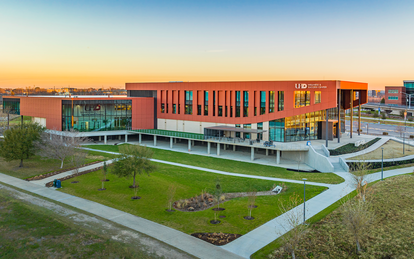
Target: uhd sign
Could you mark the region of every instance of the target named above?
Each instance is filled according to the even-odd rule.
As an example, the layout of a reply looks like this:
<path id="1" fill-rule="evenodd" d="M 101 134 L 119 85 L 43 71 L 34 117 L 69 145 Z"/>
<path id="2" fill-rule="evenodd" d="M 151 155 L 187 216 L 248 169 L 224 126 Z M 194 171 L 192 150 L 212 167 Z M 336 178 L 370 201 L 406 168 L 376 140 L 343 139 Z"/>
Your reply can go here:
<path id="1" fill-rule="evenodd" d="M 295 84 L 295 88 L 298 89 L 306 89 L 307 88 L 307 84 Z"/>
<path id="2" fill-rule="evenodd" d="M 297 89 L 318 88 L 328 88 L 325 86 L 320 85 L 322 84 L 295 84 L 295 88 Z"/>

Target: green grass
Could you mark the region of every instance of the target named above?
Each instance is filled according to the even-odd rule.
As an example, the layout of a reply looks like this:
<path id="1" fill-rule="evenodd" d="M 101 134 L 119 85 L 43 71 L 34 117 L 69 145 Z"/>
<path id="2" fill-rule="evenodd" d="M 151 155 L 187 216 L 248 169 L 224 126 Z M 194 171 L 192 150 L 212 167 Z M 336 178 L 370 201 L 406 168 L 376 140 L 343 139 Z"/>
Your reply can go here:
<path id="1" fill-rule="evenodd" d="M 236 173 L 251 175 L 256 175 L 279 178 L 298 180 L 306 178 L 310 181 L 317 182 L 335 184 L 340 183 L 344 181 L 344 179 L 332 173 L 307 173 L 291 171 L 281 167 L 269 166 L 252 163 L 235 161 L 231 160 L 184 153 L 152 148 L 154 152 L 153 158 L 161 160 L 174 162 L 206 168 Z M 87 147 L 94 149 L 115 152 L 119 152 L 119 146 L 109 145 L 88 145 Z"/>
<path id="2" fill-rule="evenodd" d="M 18 118 L 15 118 L 11 120 L 10 120 L 9 124 L 12 126 L 13 125 L 20 125 L 21 123 L 21 117 L 16 117 Z M 32 118 L 31 116 L 23 116 L 23 120 L 25 124 L 26 123 L 31 122 Z"/>
<path id="3" fill-rule="evenodd" d="M 257 208 L 253 210 L 252 215 L 256 219 L 248 221 L 242 218 L 248 215 L 247 202 L 247 197 L 233 199 L 222 204 L 225 209 L 217 215 L 226 215 L 221 224 L 213 225 L 208 222 L 214 218 L 214 212 L 210 209 L 194 212 L 185 212 L 177 211 L 170 213 L 165 211 L 168 203 L 167 194 L 168 187 L 173 183 L 177 188 L 175 200 L 189 198 L 199 195 L 204 189 L 213 194 L 217 176 L 220 180 L 223 192 L 246 192 L 253 188 L 259 191 L 268 191 L 277 182 L 220 175 L 191 169 L 156 163 L 158 167 L 157 171 L 149 176 L 143 175 L 136 177 L 140 187 L 138 195 L 143 197 L 139 200 L 130 200 L 134 193 L 128 186 L 132 184 L 132 179 L 119 178 L 112 174 L 108 176 L 109 182 L 105 183 L 106 191 L 98 191 L 101 186 L 102 173 L 98 171 L 71 179 L 71 181 L 80 181 L 76 184 L 72 184 L 68 181 L 63 181 L 61 191 L 106 205 L 150 220 L 187 233 L 202 232 L 219 232 L 244 234 L 255 228 L 276 217 L 280 214 L 278 207 L 279 203 L 289 198 L 294 192 L 301 193 L 304 185 L 287 183 L 288 191 L 275 196 L 259 196 L 256 200 Z M 311 198 L 326 189 L 325 187 L 309 186 L 307 192 Z M 108 168 L 112 170 L 113 166 Z"/>
<path id="4" fill-rule="evenodd" d="M 106 258 L 111 257 L 126 258 L 151 258 L 135 247 L 119 242 L 113 241 L 110 236 L 104 236 L 90 230 L 86 231 L 85 228 L 74 224 L 69 220 L 60 215 L 38 206 L 23 201 L 15 198 L 8 194 L 6 190 L 0 190 L 0 258 Z"/>
<path id="5" fill-rule="evenodd" d="M 4 158 L 0 157 L 0 172 L 17 178 L 24 179 L 38 175 L 60 170 L 60 166 L 61 162 L 55 159 L 49 159 L 41 157 L 37 155 L 23 161 L 23 167 L 19 168 L 20 160 L 16 160 L 8 162 L 5 161 Z M 115 157 L 115 155 L 108 154 L 100 152 L 92 151 L 88 151 L 88 155 L 86 159 L 85 163 L 90 163 L 96 161 L 101 161 L 110 159 Z M 67 158 L 64 163 L 64 168 L 69 168 L 74 166 L 71 163 L 70 158 Z"/>

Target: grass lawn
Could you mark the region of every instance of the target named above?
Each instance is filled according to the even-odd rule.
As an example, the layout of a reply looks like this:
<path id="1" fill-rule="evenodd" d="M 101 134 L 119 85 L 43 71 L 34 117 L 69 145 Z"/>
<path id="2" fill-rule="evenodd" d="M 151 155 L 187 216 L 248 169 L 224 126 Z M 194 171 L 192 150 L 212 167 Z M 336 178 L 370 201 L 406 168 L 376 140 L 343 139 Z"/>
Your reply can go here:
<path id="1" fill-rule="evenodd" d="M 235 161 L 226 159 L 217 158 L 198 155 L 192 155 L 184 153 L 152 148 L 154 152 L 153 158 L 168 161 L 174 162 L 206 168 L 236 173 L 252 175 L 256 175 L 288 179 L 301 180 L 306 177 L 309 181 L 334 184 L 343 182 L 344 179 L 332 173 L 305 173 L 290 171 L 284 168 L 271 166 L 261 165 L 253 163 Z M 119 146 L 111 145 L 88 145 L 87 147 L 89 148 L 106 151 L 119 152 Z"/>
<path id="2" fill-rule="evenodd" d="M 312 225 L 309 232 L 305 237 L 299 248 L 297 249 L 296 256 L 300 258 L 414 258 L 414 243 L 411 237 L 414 226 L 414 191 L 412 187 L 414 176 L 411 174 L 389 178 L 384 181 L 379 181 L 371 186 L 371 190 L 368 194 L 367 200 L 372 206 L 374 212 L 375 218 L 370 228 L 365 231 L 367 237 L 362 240 L 362 254 L 356 255 L 356 246 L 353 237 L 345 228 L 342 219 L 342 212 L 341 207 L 333 212 L 322 220 Z M 278 250 L 274 253 L 253 258 L 280 258 L 285 256 L 281 250 Z"/>
<path id="3" fill-rule="evenodd" d="M 101 235 L 94 231 L 74 224 L 66 218 L 39 206 L 25 202 L 9 195 L 6 190 L 0 190 L 0 257 L 3 258 L 151 258 L 136 247 L 113 240 L 110 235 L 106 236 Z"/>
<path id="4" fill-rule="evenodd" d="M 166 211 L 168 201 L 167 196 L 167 191 L 170 185 L 174 184 L 177 188 L 175 200 L 194 197 L 201 194 L 204 189 L 213 195 L 217 176 L 220 180 L 223 192 L 247 192 L 253 188 L 258 191 L 269 191 L 276 182 L 254 179 L 247 179 L 238 177 L 226 176 L 185 168 L 156 163 L 158 167 L 157 171 L 149 176 L 141 175 L 136 178 L 140 188 L 138 195 L 143 197 L 139 200 L 130 200 L 134 193 L 128 186 L 132 184 L 132 179 L 119 178 L 110 173 L 108 177 L 110 181 L 105 183 L 106 191 L 98 191 L 101 186 L 102 172 L 98 171 L 74 178 L 69 181 L 63 181 L 61 191 L 106 205 L 156 222 L 189 234 L 196 232 L 216 232 L 244 234 L 279 215 L 278 203 L 287 199 L 294 193 L 303 193 L 303 185 L 286 183 L 287 191 L 275 196 L 261 196 L 256 199 L 257 208 L 253 210 L 252 215 L 256 219 L 248 221 L 242 218 L 248 215 L 247 202 L 247 197 L 238 198 L 225 202 L 220 206 L 227 209 L 217 214 L 227 216 L 221 219 L 222 223 L 215 225 L 209 223 L 214 217 L 214 212 L 211 208 L 204 211 L 190 212 L 177 211 L 170 213 Z M 307 186 L 307 197 L 313 197 L 327 188 L 323 187 Z M 71 184 L 70 181 L 80 181 L 76 184 Z"/>
<path id="5" fill-rule="evenodd" d="M 9 124 L 12 125 L 20 125 L 21 123 L 21 118 L 20 116 L 16 118 L 15 118 L 11 120 L 10 120 Z M 32 121 L 32 117 L 30 116 L 23 116 L 23 119 L 24 123 L 27 123 Z"/>
<path id="6" fill-rule="evenodd" d="M 5 161 L 4 158 L 0 157 L 0 172 L 8 175 L 22 179 L 25 179 L 30 177 L 55 171 L 60 169 L 61 161 L 54 159 L 49 159 L 38 156 L 31 157 L 33 158 L 23 160 L 23 168 L 19 168 L 20 160 L 16 160 L 8 162 Z M 107 160 L 115 157 L 114 155 L 102 153 L 102 152 L 89 151 L 86 159 L 86 163 L 90 163 L 90 162 Z M 64 163 L 64 168 L 69 168 L 73 166 L 70 162 L 69 157 Z"/>
<path id="7" fill-rule="evenodd" d="M 388 159 L 397 158 L 410 155 L 414 155 L 414 147 L 407 145 L 405 145 L 405 154 L 403 154 L 403 144 L 393 140 L 389 140 L 384 145 L 380 146 L 384 148 L 383 152 L 384 158 L 384 159 Z M 382 155 L 382 151 L 380 147 L 378 149 L 360 156 L 353 157 L 348 159 L 357 160 L 362 160 L 381 159 Z"/>

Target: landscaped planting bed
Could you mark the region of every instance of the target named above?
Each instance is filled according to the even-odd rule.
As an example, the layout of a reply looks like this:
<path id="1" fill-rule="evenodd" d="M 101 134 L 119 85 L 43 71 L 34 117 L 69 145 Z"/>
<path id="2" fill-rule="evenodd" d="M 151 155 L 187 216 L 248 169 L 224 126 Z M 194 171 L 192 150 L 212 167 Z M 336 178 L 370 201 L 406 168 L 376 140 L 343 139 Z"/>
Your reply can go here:
<path id="1" fill-rule="evenodd" d="M 156 159 L 190 165 L 228 172 L 251 175 L 256 175 L 279 178 L 297 180 L 301 180 L 306 177 L 309 181 L 334 184 L 342 183 L 344 179 L 332 173 L 297 172 L 288 170 L 284 168 L 273 166 L 269 166 L 246 162 L 233 161 L 233 160 L 210 157 L 199 155 L 177 152 L 166 150 L 151 148 L 154 153 L 153 158 Z M 89 145 L 85 147 L 99 150 L 115 152 L 119 152 L 119 146 L 109 145 Z"/>
<path id="2" fill-rule="evenodd" d="M 254 191 L 269 191 L 275 184 L 282 185 L 282 183 L 278 182 L 221 175 L 185 168 L 164 164 L 155 163 L 158 167 L 157 171 L 148 176 L 144 175 L 137 176 L 137 183 L 139 187 L 138 195 L 142 198 L 138 200 L 131 199 L 135 192 L 128 187 L 132 184 L 132 179 L 119 178 L 111 173 L 113 166 L 109 166 L 109 173 L 107 177 L 110 181 L 105 184 L 106 191 L 97 191 L 101 186 L 102 174 L 101 170 L 73 178 L 73 181 L 80 181 L 76 184 L 72 184 L 68 181 L 64 181 L 60 190 L 69 194 L 87 199 L 127 212 L 187 233 L 225 233 L 242 235 L 276 217 L 280 214 L 279 207 L 280 202 L 285 201 L 294 193 L 303 193 L 303 184 L 285 183 L 288 191 L 272 196 L 257 196 L 254 204 L 258 207 L 252 210 L 253 220 L 247 220 L 243 218 L 248 215 L 248 197 L 235 198 L 224 202 L 219 205 L 226 210 L 216 212 L 211 209 L 187 212 L 177 210 L 168 212 L 168 189 L 173 184 L 176 188 L 174 201 L 194 197 L 204 193 L 215 193 L 215 188 L 218 177 L 223 193 L 233 193 Z M 307 199 L 313 197 L 327 188 L 307 185 L 306 193 Z M 209 222 L 215 218 L 215 214 L 221 222 L 217 225 Z"/>
<path id="3" fill-rule="evenodd" d="M 360 145 L 357 147 L 353 144 L 355 143 L 349 143 L 336 149 L 330 150 L 329 149 L 330 153 L 331 156 L 335 156 L 347 154 L 357 152 L 365 149 L 369 147 L 374 144 L 382 138 L 376 138 L 364 144 Z"/>

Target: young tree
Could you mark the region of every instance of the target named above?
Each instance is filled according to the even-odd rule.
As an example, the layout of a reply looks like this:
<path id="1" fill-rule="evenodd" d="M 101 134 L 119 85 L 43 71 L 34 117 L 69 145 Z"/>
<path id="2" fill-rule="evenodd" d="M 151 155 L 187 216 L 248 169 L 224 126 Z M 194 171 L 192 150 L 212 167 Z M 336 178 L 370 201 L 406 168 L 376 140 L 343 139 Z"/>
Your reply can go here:
<path id="1" fill-rule="evenodd" d="M 108 169 L 107 166 L 106 162 L 105 160 L 103 166 L 102 171 L 103 177 L 103 181 L 107 181 L 107 177 L 106 179 Z"/>
<path id="2" fill-rule="evenodd" d="M 251 190 L 248 194 L 248 201 L 247 205 L 249 213 L 249 217 L 248 215 L 247 219 L 255 219 L 252 216 L 252 209 L 258 207 L 255 204 L 255 203 L 257 192 L 256 190 Z"/>
<path id="3" fill-rule="evenodd" d="M 54 132 L 44 133 L 42 134 L 42 138 L 38 145 L 40 150 L 39 154 L 42 156 L 61 161 L 61 165 L 60 168 L 63 168 L 64 160 L 69 157 L 74 156 L 78 148 L 85 144 L 87 144 L 89 140 L 85 137 L 83 137 L 80 133 L 73 131 L 63 131 L 58 134 L 54 134 Z"/>
<path id="4" fill-rule="evenodd" d="M 30 123 L 12 127 L 4 131 L 4 141 L 0 141 L 0 156 L 4 157 L 6 161 L 20 160 L 20 164 L 19 167 L 23 167 L 23 160 L 29 158 L 35 154 L 35 142 L 39 140 L 42 132 L 44 131 L 44 128 L 38 124 L 34 123 Z"/>
<path id="5" fill-rule="evenodd" d="M 285 250 L 286 251 L 291 254 L 292 258 L 295 259 L 296 257 L 295 253 L 296 249 L 309 229 L 308 225 L 304 224 L 303 219 L 303 209 L 296 207 L 301 204 L 302 200 L 297 193 L 293 193 L 293 195 L 289 197 L 289 200 L 284 203 L 279 204 L 279 208 L 282 214 L 285 215 L 285 219 L 284 224 L 281 225 L 281 231 L 277 231 L 283 241 Z"/>
<path id="6" fill-rule="evenodd" d="M 167 211 L 171 212 L 173 211 L 172 209 L 172 205 L 174 198 L 174 197 L 176 190 L 176 186 L 175 184 L 171 184 L 168 189 L 167 192 L 168 201 L 169 209 Z"/>
<path id="7" fill-rule="evenodd" d="M 152 158 L 153 152 L 145 146 L 137 145 L 123 145 L 119 147 L 120 155 L 114 165 L 112 172 L 120 177 L 126 177 L 133 176 L 133 184 L 130 188 L 136 188 L 140 185 L 136 185 L 136 178 L 137 174 L 147 173 L 148 175 L 156 170 L 156 166 L 149 160 Z"/>
<path id="8" fill-rule="evenodd" d="M 343 210 L 343 220 L 344 224 L 356 243 L 357 253 L 361 253 L 361 242 L 365 237 L 367 235 L 367 231 L 374 220 L 374 212 L 371 208 L 369 202 L 364 202 L 360 200 L 350 200 L 344 203 L 342 208 Z"/>
<path id="9" fill-rule="evenodd" d="M 357 193 L 357 198 L 361 199 L 364 201 L 366 200 L 367 186 L 367 181 L 366 181 L 368 169 L 370 167 L 368 163 L 361 161 L 357 162 L 359 163 L 354 163 L 354 165 L 352 169 L 352 176 L 351 183 L 356 190 L 358 194 Z"/>
<path id="10" fill-rule="evenodd" d="M 216 178 L 215 193 L 215 198 L 217 202 L 217 210 L 220 210 L 220 199 L 222 195 L 222 190 L 219 178 Z"/>

